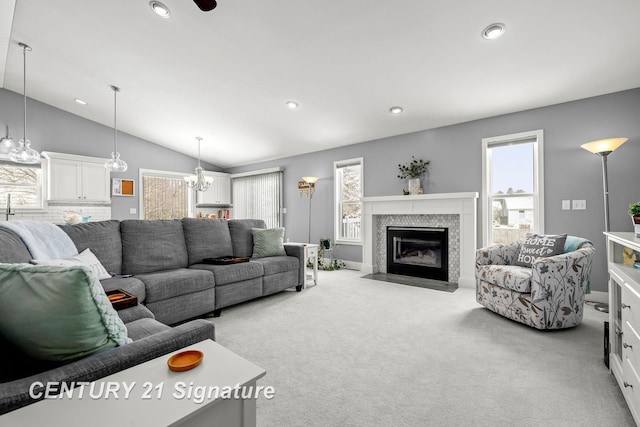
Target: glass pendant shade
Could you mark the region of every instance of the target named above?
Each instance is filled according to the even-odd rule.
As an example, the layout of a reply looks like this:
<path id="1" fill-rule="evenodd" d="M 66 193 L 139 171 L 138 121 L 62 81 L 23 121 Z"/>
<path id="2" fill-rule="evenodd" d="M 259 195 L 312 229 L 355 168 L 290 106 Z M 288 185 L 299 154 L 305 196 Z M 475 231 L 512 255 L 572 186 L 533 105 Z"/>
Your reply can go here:
<path id="1" fill-rule="evenodd" d="M 1 139 L 0 140 L 0 154 L 8 154 L 11 150 L 15 148 L 14 142 L 9 132 L 9 128 L 7 124 L 6 130 L 7 128 L 6 135 L 6 136 Z"/>
<path id="2" fill-rule="evenodd" d="M 183 178 L 185 181 L 187 186 L 190 188 L 200 192 L 204 192 L 208 190 L 213 181 L 213 177 L 205 176 L 204 170 L 200 165 L 200 146 L 202 138 L 197 137 L 198 143 L 198 165 L 195 169 L 195 175 L 187 176 Z"/>
<path id="3" fill-rule="evenodd" d="M 23 49 L 23 62 L 24 66 L 23 71 L 23 80 L 24 88 L 23 86 L 24 106 L 24 133 L 23 139 L 20 140 L 18 146 L 9 149 L 8 156 L 11 161 L 19 163 L 31 164 L 38 163 L 41 157 L 39 153 L 30 147 L 31 143 L 26 137 L 27 121 L 27 106 L 26 83 L 26 52 L 33 50 L 27 45 L 19 42 L 19 46 Z"/>
<path id="4" fill-rule="evenodd" d="M 127 170 L 128 166 L 126 162 L 120 158 L 120 154 L 117 149 L 117 93 L 121 90 L 115 86 L 110 86 L 114 93 L 114 124 L 113 128 L 114 132 L 114 150 L 111 154 L 111 159 L 107 160 L 104 165 L 110 172 L 124 172 Z"/>
<path id="5" fill-rule="evenodd" d="M 125 172 L 128 167 L 127 163 L 120 158 L 120 153 L 116 152 L 111 153 L 112 158 L 105 162 L 105 167 L 112 172 Z"/>

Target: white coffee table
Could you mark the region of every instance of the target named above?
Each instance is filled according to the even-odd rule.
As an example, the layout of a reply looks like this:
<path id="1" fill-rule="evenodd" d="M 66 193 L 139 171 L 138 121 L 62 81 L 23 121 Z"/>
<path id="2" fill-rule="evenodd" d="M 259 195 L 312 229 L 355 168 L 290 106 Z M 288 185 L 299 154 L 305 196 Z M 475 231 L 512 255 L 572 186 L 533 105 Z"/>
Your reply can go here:
<path id="1" fill-rule="evenodd" d="M 225 387 L 229 390 L 238 386 L 257 390 L 256 381 L 265 375 L 266 371 L 211 340 L 206 340 L 181 350 L 195 349 L 204 352 L 204 358 L 201 364 L 189 371 L 173 372 L 167 367 L 167 361 L 174 352 L 109 376 L 95 382 L 95 386 L 119 383 L 132 387 L 129 397 L 125 399 L 125 388 L 107 397 L 91 398 L 86 395 L 79 399 L 76 392 L 72 398 L 47 399 L 0 416 L 0 425 L 26 425 L 85 426 L 189 426 L 233 426 L 252 427 L 256 425 L 256 399 L 211 397 L 198 404 L 195 397 L 188 398 L 188 390 L 207 389 L 217 386 L 221 391 Z"/>

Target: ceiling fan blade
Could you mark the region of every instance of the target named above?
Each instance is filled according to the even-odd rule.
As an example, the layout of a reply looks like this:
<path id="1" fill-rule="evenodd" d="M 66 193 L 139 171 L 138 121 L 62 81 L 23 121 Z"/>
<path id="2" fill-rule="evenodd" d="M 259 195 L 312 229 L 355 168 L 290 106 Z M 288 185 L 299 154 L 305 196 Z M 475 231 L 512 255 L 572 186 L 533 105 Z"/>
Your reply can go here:
<path id="1" fill-rule="evenodd" d="M 217 2 L 214 0 L 194 0 L 194 1 L 199 8 L 203 11 L 210 11 L 214 9 L 217 5 Z"/>

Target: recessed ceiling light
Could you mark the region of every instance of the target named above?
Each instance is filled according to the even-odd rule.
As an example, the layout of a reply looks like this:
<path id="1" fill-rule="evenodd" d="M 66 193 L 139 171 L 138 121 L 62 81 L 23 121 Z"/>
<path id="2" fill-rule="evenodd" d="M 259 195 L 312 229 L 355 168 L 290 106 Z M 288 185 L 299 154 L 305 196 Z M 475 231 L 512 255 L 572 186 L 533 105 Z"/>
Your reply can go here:
<path id="1" fill-rule="evenodd" d="M 502 23 L 493 23 L 485 28 L 482 33 L 482 36 L 486 39 L 493 40 L 498 38 L 502 36 L 506 29 L 506 25 Z"/>
<path id="2" fill-rule="evenodd" d="M 163 18 L 169 18 L 171 14 L 169 8 L 165 5 L 162 3 L 158 1 L 151 1 L 149 4 L 153 12 L 159 16 Z"/>
<path id="3" fill-rule="evenodd" d="M 87 102 L 83 100 L 78 98 L 74 98 L 74 101 L 79 104 L 82 105 L 87 105 Z"/>
<path id="4" fill-rule="evenodd" d="M 403 112 L 403 108 L 399 106 L 393 106 L 395 107 L 391 107 L 389 110 L 390 113 L 396 115 L 400 114 Z"/>
<path id="5" fill-rule="evenodd" d="M 299 104 L 298 102 L 291 100 L 287 101 L 286 100 L 285 105 L 290 109 L 298 109 L 300 105 Z"/>

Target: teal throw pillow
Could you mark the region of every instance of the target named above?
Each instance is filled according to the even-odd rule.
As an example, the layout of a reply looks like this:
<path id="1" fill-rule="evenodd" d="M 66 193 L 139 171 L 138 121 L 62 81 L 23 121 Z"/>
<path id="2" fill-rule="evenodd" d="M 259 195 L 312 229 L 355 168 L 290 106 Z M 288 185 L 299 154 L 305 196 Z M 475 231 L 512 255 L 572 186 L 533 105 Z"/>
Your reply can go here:
<path id="1" fill-rule="evenodd" d="M 19 264 L 0 264 L 0 332 L 4 338 L 26 353 L 37 359 L 52 361 L 65 361 L 77 359 L 130 343 L 125 325 L 113 308 L 96 276 L 85 266 L 54 266 Z"/>
<path id="2" fill-rule="evenodd" d="M 285 228 L 279 228 L 266 229 L 256 228 L 252 228 L 253 242 L 253 251 L 252 258 L 258 258 L 287 255 L 284 248 L 284 238 Z"/>

